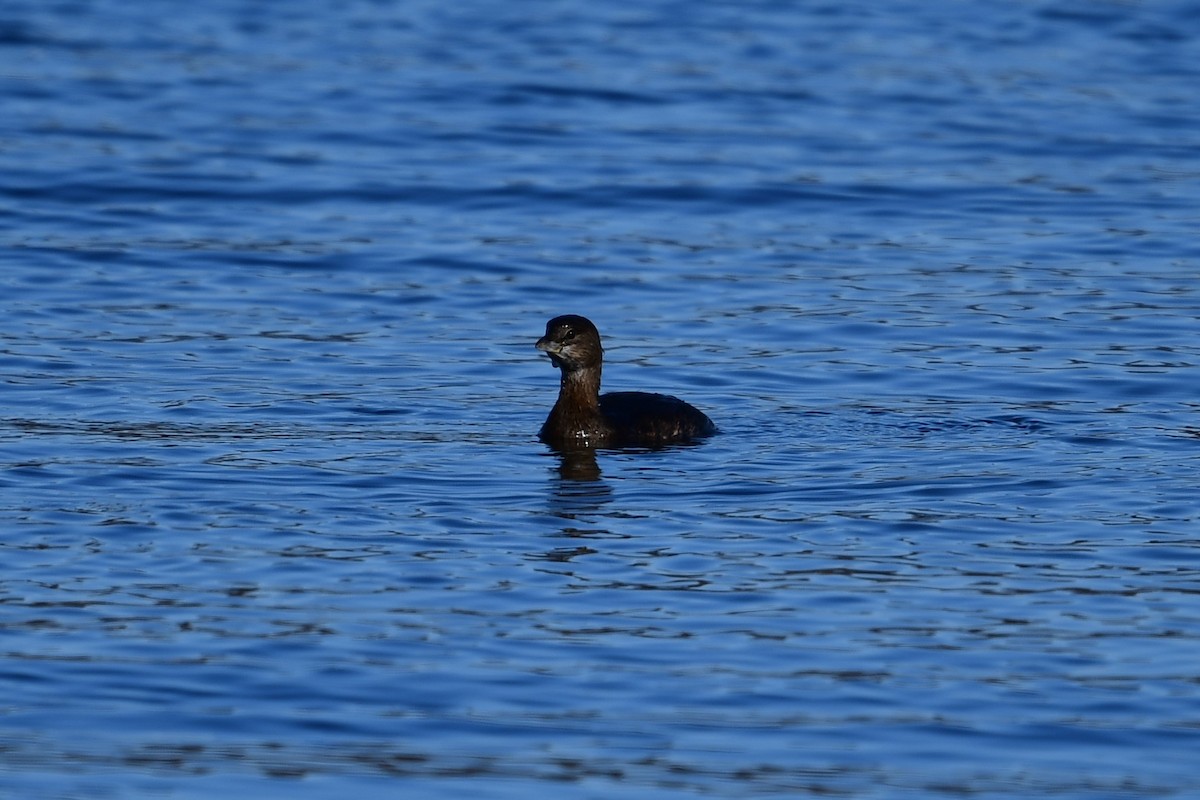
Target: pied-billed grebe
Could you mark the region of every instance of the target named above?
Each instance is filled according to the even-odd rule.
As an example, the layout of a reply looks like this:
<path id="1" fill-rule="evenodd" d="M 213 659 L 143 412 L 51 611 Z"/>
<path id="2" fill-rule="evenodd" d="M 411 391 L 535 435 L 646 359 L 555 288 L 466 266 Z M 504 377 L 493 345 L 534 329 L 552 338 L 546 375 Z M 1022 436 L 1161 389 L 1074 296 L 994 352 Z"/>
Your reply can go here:
<path id="1" fill-rule="evenodd" d="M 542 441 L 559 448 L 586 447 L 653 446 L 684 442 L 716 432 L 716 427 L 704 413 L 676 397 L 646 392 L 614 392 L 600 395 L 602 348 L 599 332 L 591 321 L 577 314 L 555 317 L 547 323 L 545 334 L 535 346 L 548 354 L 553 364 L 561 370 L 561 381 L 558 399 L 539 433 Z"/>

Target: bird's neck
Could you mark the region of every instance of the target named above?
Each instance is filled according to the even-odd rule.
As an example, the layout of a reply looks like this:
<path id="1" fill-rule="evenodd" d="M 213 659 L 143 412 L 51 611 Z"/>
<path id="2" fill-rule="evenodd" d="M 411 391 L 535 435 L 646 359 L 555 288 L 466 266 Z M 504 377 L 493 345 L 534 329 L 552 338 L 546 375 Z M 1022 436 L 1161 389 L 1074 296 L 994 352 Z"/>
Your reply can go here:
<path id="1" fill-rule="evenodd" d="M 601 378 L 601 366 L 592 366 L 569 371 L 562 371 L 558 405 L 569 408 L 584 409 L 599 409 L 599 394 Z"/>

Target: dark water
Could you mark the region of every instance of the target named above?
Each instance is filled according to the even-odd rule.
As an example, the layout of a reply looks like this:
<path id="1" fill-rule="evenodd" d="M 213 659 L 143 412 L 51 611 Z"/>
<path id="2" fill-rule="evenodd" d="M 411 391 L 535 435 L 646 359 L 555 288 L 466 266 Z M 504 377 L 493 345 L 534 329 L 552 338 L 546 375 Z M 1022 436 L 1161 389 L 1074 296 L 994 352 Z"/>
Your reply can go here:
<path id="1" fill-rule="evenodd" d="M 14 2 L 0 8 L 0 375 L 0 564 L 0 795 L 13 798 L 228 797 L 1193 797 L 1200 782 L 1200 9 L 1192 2 L 579 3 Z M 716 418 L 724 434 L 698 447 L 563 462 L 533 438 L 556 393 L 556 374 L 532 346 L 547 318 L 563 312 L 590 315 L 607 336 L 607 388 L 677 392 Z"/>

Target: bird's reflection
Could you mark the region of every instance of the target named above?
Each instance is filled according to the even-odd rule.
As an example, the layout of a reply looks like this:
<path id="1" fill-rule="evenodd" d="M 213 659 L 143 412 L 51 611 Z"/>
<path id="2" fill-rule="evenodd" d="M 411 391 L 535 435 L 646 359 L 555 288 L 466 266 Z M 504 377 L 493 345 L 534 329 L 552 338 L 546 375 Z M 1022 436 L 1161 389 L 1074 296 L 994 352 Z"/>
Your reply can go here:
<path id="1" fill-rule="evenodd" d="M 600 482 L 601 472 L 594 449 L 587 448 L 570 451 L 559 451 L 555 453 L 559 460 L 558 469 L 558 474 L 562 481 L 589 484 Z"/>
<path id="2" fill-rule="evenodd" d="M 612 500 L 613 489 L 604 478 L 594 449 L 585 449 L 565 451 L 555 450 L 548 455 L 557 462 L 551 469 L 551 485 L 548 493 L 550 513 L 569 522 L 562 530 L 563 535 L 573 537 L 605 534 L 603 528 L 591 528 L 585 521 L 586 517 L 597 513 Z"/>
<path id="3" fill-rule="evenodd" d="M 557 505 L 563 506 L 575 512 L 598 510 L 603 505 L 611 501 L 612 491 L 611 486 L 603 478 L 595 450 L 589 448 L 569 451 L 553 451 L 552 456 L 558 462 L 554 470 L 556 478 L 551 497 L 555 499 Z"/>

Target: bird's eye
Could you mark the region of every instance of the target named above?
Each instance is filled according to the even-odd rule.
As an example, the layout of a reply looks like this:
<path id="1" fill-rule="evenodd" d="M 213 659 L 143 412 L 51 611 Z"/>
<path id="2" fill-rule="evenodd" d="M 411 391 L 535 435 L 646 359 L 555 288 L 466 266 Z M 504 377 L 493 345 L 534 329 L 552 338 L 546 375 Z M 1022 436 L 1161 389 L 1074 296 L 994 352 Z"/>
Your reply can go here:
<path id="1" fill-rule="evenodd" d="M 565 331 L 562 337 L 562 341 L 570 341 L 574 339 L 576 335 L 576 331 L 572 329 L 567 329 L 569 330 Z"/>

